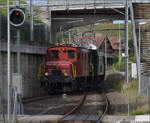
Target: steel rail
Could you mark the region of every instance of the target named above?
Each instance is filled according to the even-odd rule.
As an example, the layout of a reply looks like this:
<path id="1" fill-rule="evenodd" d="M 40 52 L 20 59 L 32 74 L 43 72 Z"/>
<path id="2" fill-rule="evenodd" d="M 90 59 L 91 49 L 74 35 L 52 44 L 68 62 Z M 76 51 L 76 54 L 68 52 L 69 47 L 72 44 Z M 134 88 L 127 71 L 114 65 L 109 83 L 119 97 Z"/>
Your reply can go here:
<path id="1" fill-rule="evenodd" d="M 109 101 L 106 95 L 105 94 L 106 101 L 105 108 L 102 114 L 103 115 L 100 115 L 98 120 L 97 123 L 101 123 L 101 122 L 105 115 L 108 110 L 109 105 Z"/>
<path id="2" fill-rule="evenodd" d="M 78 110 L 79 110 L 79 108 L 83 105 L 86 98 L 87 93 L 84 93 L 82 97 L 81 97 L 79 102 L 72 110 L 68 112 L 55 122 L 55 123 L 59 123 L 61 121 L 69 115 Z"/>
<path id="3" fill-rule="evenodd" d="M 23 104 L 26 104 L 34 102 L 43 100 L 56 97 L 61 96 L 63 95 L 61 93 L 60 95 L 56 95 L 50 96 L 46 95 L 48 96 L 42 96 L 29 98 L 23 98 L 22 101 Z"/>

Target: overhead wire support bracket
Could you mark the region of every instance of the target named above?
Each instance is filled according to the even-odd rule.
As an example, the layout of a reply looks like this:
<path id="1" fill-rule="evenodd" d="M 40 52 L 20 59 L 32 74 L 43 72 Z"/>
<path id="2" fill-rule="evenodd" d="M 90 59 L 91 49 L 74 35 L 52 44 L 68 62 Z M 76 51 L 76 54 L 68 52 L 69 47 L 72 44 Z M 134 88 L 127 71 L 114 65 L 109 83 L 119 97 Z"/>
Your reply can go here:
<path id="1" fill-rule="evenodd" d="M 116 9 L 111 7 L 111 9 L 123 15 L 124 15 L 126 14 Z"/>

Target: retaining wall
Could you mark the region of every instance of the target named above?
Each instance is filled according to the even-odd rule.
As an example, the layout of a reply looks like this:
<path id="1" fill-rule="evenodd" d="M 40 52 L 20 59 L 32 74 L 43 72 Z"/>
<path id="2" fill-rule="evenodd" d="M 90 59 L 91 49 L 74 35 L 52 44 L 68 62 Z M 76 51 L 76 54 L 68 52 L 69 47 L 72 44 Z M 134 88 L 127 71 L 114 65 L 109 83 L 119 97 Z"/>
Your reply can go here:
<path id="1" fill-rule="evenodd" d="M 23 86 L 23 97 L 30 97 L 37 96 L 43 93 L 43 92 L 40 88 L 40 80 L 38 80 L 38 75 L 40 64 L 44 62 L 45 58 L 45 55 L 48 45 L 39 44 L 35 42 L 36 43 L 27 42 L 21 45 L 21 70 Z M 5 42 L 1 42 L 0 40 L 0 89 L 1 87 L 5 100 L 7 97 L 7 43 Z M 16 73 L 17 71 L 17 55 L 16 51 L 17 51 L 16 43 L 14 41 L 11 45 L 11 73 Z"/>

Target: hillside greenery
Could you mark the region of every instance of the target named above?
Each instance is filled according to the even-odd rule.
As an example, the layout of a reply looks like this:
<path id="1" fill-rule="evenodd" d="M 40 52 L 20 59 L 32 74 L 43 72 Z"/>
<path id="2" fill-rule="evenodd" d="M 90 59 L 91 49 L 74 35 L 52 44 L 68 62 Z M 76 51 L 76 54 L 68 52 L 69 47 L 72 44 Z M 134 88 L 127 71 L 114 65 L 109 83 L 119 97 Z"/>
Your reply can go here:
<path id="1" fill-rule="evenodd" d="M 7 0 L 1 0 L 0 3 L 0 5 L 7 5 Z M 15 0 L 10 0 L 10 5 L 12 5 L 14 1 Z"/>
<path id="2" fill-rule="evenodd" d="M 0 8 L 0 14 L 7 14 L 7 8 Z M 0 2 L 0 6 L 1 5 L 7 6 L 7 0 L 1 0 Z M 22 4 L 25 4 L 26 3 L 25 0 L 20 0 L 21 5 Z M 14 0 L 10 0 L 10 5 L 13 5 Z"/>
<path id="3" fill-rule="evenodd" d="M 97 24 L 93 26 L 90 25 L 81 27 L 79 28 L 80 32 L 84 32 L 88 31 L 93 30 L 95 34 L 106 35 L 109 37 L 118 37 L 119 39 L 119 24 L 114 24 L 100 23 L 101 24 Z M 129 53 L 132 57 L 134 52 L 133 43 L 132 28 L 131 23 L 128 24 L 129 30 L 128 34 L 129 38 L 128 36 L 129 44 L 129 49 L 130 47 Z M 123 23 L 121 24 L 120 25 L 120 31 L 121 41 L 125 43 L 125 24 Z"/>
<path id="4" fill-rule="evenodd" d="M 94 27 L 93 27 L 90 25 L 83 27 L 80 28 L 80 31 L 85 32 L 83 31 L 90 30 L 95 30 L 95 33 L 98 33 L 103 35 L 107 35 L 109 37 L 119 37 L 119 24 L 110 24 L 103 23 L 99 24 L 94 25 Z M 125 24 L 120 24 L 120 29 L 121 39 L 124 40 L 125 34 Z M 132 30 L 131 23 L 127 24 L 129 25 L 129 40 L 132 40 Z"/>
<path id="5" fill-rule="evenodd" d="M 38 25 L 34 25 L 34 40 L 40 43 L 47 43 L 49 42 L 48 31 L 49 30 L 45 30 L 45 26 L 40 18 L 36 17 L 34 19 L 34 23 L 36 24 Z M 4 8 L 0 8 L 0 27 L 1 33 L 0 37 L 2 40 L 6 40 L 7 38 L 7 8 L 3 7 Z M 27 9 L 25 10 L 26 16 L 26 22 L 20 27 L 21 39 L 23 41 L 29 41 L 30 39 L 30 33 L 29 28 L 30 30 L 30 24 L 29 19 L 30 21 L 29 10 Z M 11 27 L 11 40 L 15 41 L 16 39 L 16 32 L 17 30 L 15 28 Z M 6 2 L 0 1 L 0 5 L 7 5 L 7 0 L 3 0 Z M 25 0 L 21 0 L 21 4 L 25 4 Z M 13 4 L 14 0 L 10 0 L 10 4 Z M 36 23 L 41 23 L 43 24 L 38 24 Z"/>
<path id="6" fill-rule="evenodd" d="M 0 14 L 6 15 L 7 13 L 7 8 L 0 8 Z M 27 21 L 30 20 L 29 10 L 27 8 L 26 10 L 26 14 L 25 12 L 26 16 L 26 19 Z M 37 17 L 35 17 L 34 20 L 34 22 L 39 23 L 43 23 L 42 19 L 41 19 Z M 7 5 L 7 0 L 2 0 L 1 2 L 0 0 L 0 5 Z M 24 0 L 20 0 L 20 4 L 26 4 L 26 1 Z M 12 5 L 14 1 L 15 0 L 10 0 L 10 5 Z M 36 11 L 38 10 L 33 10 Z"/>

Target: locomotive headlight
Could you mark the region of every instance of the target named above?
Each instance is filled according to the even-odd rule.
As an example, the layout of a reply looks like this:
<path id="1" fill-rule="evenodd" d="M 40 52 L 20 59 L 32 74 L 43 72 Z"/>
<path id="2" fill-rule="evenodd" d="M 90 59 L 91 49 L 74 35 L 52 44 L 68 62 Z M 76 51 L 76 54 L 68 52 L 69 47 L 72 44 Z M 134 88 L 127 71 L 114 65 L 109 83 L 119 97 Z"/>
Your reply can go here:
<path id="1" fill-rule="evenodd" d="M 64 72 L 64 76 L 68 76 L 68 73 L 66 72 Z"/>
<path id="2" fill-rule="evenodd" d="M 47 73 L 46 71 L 45 76 L 48 76 L 48 72 Z"/>

